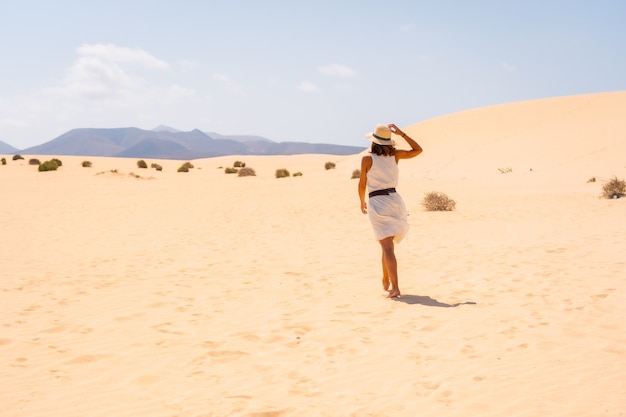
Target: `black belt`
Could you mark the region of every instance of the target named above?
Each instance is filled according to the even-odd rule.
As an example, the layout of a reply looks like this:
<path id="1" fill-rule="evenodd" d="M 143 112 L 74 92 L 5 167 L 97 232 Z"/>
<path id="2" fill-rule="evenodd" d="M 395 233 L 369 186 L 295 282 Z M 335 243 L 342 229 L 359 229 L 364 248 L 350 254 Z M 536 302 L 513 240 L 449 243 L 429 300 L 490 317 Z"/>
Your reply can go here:
<path id="1" fill-rule="evenodd" d="M 388 189 L 383 189 L 370 192 L 369 195 L 370 198 L 375 196 L 382 195 L 388 195 L 391 193 L 395 193 L 397 189 L 393 188 L 386 188 Z"/>

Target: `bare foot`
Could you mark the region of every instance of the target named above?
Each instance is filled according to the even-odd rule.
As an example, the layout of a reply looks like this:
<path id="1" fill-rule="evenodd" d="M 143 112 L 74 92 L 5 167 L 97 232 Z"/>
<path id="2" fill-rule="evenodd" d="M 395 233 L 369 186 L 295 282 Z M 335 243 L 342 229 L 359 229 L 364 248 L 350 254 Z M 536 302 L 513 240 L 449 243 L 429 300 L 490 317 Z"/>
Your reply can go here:
<path id="1" fill-rule="evenodd" d="M 387 298 L 397 298 L 401 296 L 401 294 L 399 290 L 391 290 L 387 296 Z"/>
<path id="2" fill-rule="evenodd" d="M 384 276 L 382 280 L 383 289 L 386 291 L 390 290 L 389 289 L 390 283 L 389 277 L 385 276 Z"/>

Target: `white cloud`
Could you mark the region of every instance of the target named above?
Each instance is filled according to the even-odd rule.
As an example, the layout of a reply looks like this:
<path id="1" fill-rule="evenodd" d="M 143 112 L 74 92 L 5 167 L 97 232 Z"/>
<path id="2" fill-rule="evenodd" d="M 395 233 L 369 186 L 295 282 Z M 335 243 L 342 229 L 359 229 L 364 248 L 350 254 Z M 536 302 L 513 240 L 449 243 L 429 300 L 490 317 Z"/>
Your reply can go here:
<path id="1" fill-rule="evenodd" d="M 339 64 L 330 64 L 318 68 L 319 72 L 325 75 L 344 78 L 352 77 L 357 74 L 354 70 L 347 66 Z"/>
<path id="2" fill-rule="evenodd" d="M 117 63 L 136 64 L 143 67 L 155 69 L 166 69 L 170 66 L 165 62 L 156 58 L 144 50 L 121 47 L 111 44 L 92 44 L 94 45 L 85 44 L 76 49 L 80 57 L 94 58 L 102 62 Z"/>
<path id="3" fill-rule="evenodd" d="M 112 45 L 82 45 L 77 51 L 76 59 L 68 66 L 62 82 L 42 89 L 14 96 L 0 98 L 0 138 L 17 147 L 22 148 L 43 142 L 72 128 L 84 126 L 93 127 L 113 127 L 128 126 L 149 127 L 165 123 L 173 125 L 191 127 L 213 101 L 205 92 L 200 92 L 188 86 L 176 79 L 180 72 L 168 71 L 169 65 L 144 51 Z M 12 137 L 22 137 L 21 143 L 13 143 Z M 181 70 L 177 63 L 176 69 Z"/>
<path id="4" fill-rule="evenodd" d="M 196 91 L 176 84 L 169 86 L 169 92 L 173 98 L 192 98 L 196 97 Z"/>
<path id="5" fill-rule="evenodd" d="M 169 64 L 154 57 L 145 51 L 111 45 L 94 44 L 96 45 L 82 45 L 77 49 L 78 57 L 68 70 L 64 81 L 62 85 L 45 89 L 43 93 L 58 97 L 72 97 L 98 101 L 106 100 L 121 101 L 128 101 L 131 97 L 141 94 L 141 90 L 145 88 L 144 74 L 169 69 Z"/>
<path id="6" fill-rule="evenodd" d="M 244 90 L 242 86 L 235 82 L 228 76 L 224 74 L 217 73 L 212 76 L 221 83 L 227 90 L 233 94 L 240 95 L 244 95 Z"/>
<path id="7" fill-rule="evenodd" d="M 303 82 L 298 85 L 297 89 L 300 91 L 307 93 L 315 93 L 319 91 L 319 88 L 314 84 L 310 82 Z"/>

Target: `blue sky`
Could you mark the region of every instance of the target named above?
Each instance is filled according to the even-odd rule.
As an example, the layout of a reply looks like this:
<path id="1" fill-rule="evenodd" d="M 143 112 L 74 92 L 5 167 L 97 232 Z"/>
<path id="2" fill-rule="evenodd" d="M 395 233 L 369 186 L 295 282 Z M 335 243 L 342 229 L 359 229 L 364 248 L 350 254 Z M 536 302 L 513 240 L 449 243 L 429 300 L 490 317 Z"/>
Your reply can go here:
<path id="1" fill-rule="evenodd" d="M 364 135 L 380 122 L 405 126 L 450 113 L 485 106 L 532 99 L 612 91 L 626 90 L 626 1 L 616 0 L 536 0 L 326 1 L 240 1 L 145 0 L 71 1 L 0 0 L 0 139 L 20 149 L 46 142 L 75 127 L 135 127 L 150 129 L 162 124 L 182 130 L 198 129 L 226 134 L 256 134 L 278 141 L 303 141 L 367 146 Z"/>

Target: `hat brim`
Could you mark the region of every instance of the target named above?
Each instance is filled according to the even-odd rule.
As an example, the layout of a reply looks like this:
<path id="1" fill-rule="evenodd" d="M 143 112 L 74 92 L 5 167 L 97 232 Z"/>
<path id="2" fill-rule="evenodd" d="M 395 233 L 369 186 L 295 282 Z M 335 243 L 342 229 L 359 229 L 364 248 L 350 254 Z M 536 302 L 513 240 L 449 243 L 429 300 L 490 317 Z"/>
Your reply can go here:
<path id="1" fill-rule="evenodd" d="M 368 133 L 364 136 L 372 142 L 383 146 L 395 146 L 395 142 L 391 139 L 387 139 L 381 138 L 377 136 L 373 133 Z"/>

